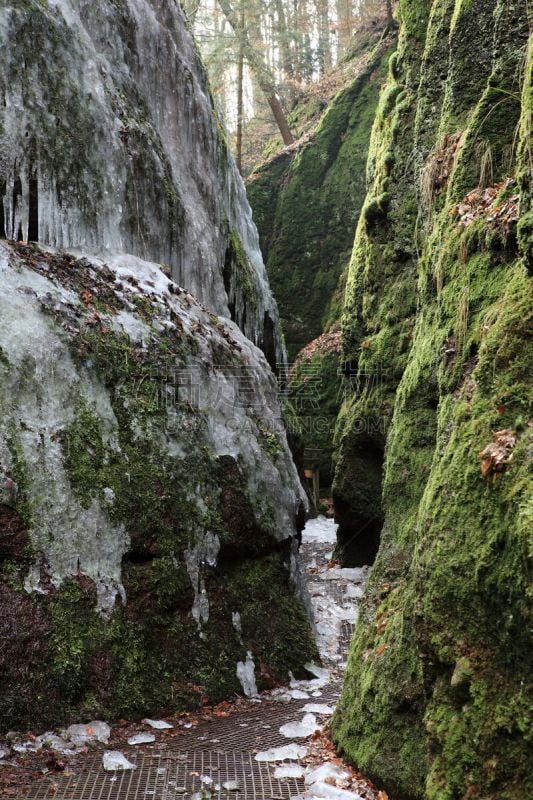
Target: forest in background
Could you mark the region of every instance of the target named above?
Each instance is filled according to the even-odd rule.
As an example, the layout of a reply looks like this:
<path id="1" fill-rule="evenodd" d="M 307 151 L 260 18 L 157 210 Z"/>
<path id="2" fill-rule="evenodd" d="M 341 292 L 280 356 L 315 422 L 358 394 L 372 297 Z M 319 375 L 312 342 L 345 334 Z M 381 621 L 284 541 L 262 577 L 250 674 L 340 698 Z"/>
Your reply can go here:
<path id="1" fill-rule="evenodd" d="M 246 176 L 262 159 L 265 146 L 274 135 L 279 134 L 279 145 L 290 145 L 300 135 L 291 120 L 291 112 L 301 97 L 326 82 L 333 69 L 350 57 L 355 36 L 378 27 L 393 25 L 394 0 L 185 0 L 184 7 L 208 71 L 217 106 L 227 125 L 239 168 Z"/>

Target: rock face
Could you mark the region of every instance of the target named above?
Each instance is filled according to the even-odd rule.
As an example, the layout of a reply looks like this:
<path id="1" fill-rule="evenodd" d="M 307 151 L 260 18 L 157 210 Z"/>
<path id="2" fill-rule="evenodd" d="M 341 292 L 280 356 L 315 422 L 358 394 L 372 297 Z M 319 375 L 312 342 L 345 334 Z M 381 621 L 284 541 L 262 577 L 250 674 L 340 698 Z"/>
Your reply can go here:
<path id="1" fill-rule="evenodd" d="M 246 660 L 260 690 L 263 673 L 281 681 L 316 653 L 304 607 L 294 593 L 299 580 L 292 544 L 302 517 L 304 497 L 281 424 L 276 379 L 269 365 L 284 359 L 277 320 L 242 183 L 227 152 L 209 97 L 205 76 L 177 3 L 165 0 L 98 3 L 13 1 L 0 11 L 2 118 L 0 130 L 0 180 L 3 184 L 3 226 L 8 239 L 34 239 L 40 245 L 0 242 L 0 727 L 53 725 L 68 719 L 111 717 L 175 710 L 242 691 L 237 666 Z"/>
<path id="2" fill-rule="evenodd" d="M 167 0 L 109 0 L 97 4 L 73 0 L 15 0 L 0 8 L 0 90 L 3 97 L 0 178 L 7 238 L 37 241 L 68 249 L 79 248 L 85 252 L 126 252 L 169 266 L 174 279 L 214 312 L 234 318 L 251 340 L 265 348 L 272 363 L 283 354 L 276 339 L 277 311 L 272 301 L 243 184 L 234 165 L 212 103 L 205 74 L 178 3 Z"/>
<path id="3" fill-rule="evenodd" d="M 400 1 L 401 37 L 377 113 L 369 159 L 371 187 L 358 228 L 348 280 L 343 327 L 343 351 L 357 373 L 374 377 L 364 393 L 345 404 L 339 423 L 340 450 L 335 489 L 344 548 L 351 539 L 351 559 L 381 543 L 352 646 L 344 691 L 332 725 L 334 738 L 359 767 L 401 798 L 516 800 L 531 792 L 528 715 L 531 695 L 531 655 L 528 557 L 531 547 L 530 465 L 531 461 L 531 274 L 533 232 L 532 209 L 532 56 L 526 0 Z"/>

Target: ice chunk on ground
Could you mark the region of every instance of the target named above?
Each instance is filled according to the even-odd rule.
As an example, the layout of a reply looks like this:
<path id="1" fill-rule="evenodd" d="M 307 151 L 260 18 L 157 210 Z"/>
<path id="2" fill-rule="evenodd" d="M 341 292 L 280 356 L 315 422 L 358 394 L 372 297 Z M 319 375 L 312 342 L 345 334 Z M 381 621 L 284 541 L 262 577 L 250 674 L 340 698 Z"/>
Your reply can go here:
<path id="1" fill-rule="evenodd" d="M 255 756 L 255 760 L 261 762 L 272 762 L 288 760 L 295 760 L 306 757 L 308 751 L 307 747 L 302 745 L 293 744 L 271 748 L 268 750 L 258 752 Z"/>
<path id="2" fill-rule="evenodd" d="M 255 665 L 253 660 L 252 653 L 248 650 L 246 662 L 237 662 L 236 674 L 241 684 L 245 696 L 250 697 L 256 697 L 258 693 L 255 677 Z"/>
<path id="3" fill-rule="evenodd" d="M 320 730 L 320 725 L 318 725 L 316 718 L 313 714 L 309 713 L 304 715 L 304 716 L 300 722 L 291 722 L 281 726 L 279 730 L 281 734 L 287 738 L 305 738 Z"/>
<path id="4" fill-rule="evenodd" d="M 353 568 L 341 568 L 335 567 L 319 573 L 319 577 L 323 580 L 334 580 L 351 581 L 357 583 L 364 583 L 368 575 L 369 567 Z"/>
<path id="5" fill-rule="evenodd" d="M 157 730 L 172 729 L 173 725 L 164 720 L 154 720 L 146 718 L 142 720 L 143 723 L 148 725 L 152 728 Z"/>
<path id="6" fill-rule="evenodd" d="M 305 768 L 301 766 L 297 765 L 292 765 L 283 765 L 275 768 L 274 775 L 276 779 L 290 778 L 294 778 L 296 779 L 304 777 L 305 772 Z"/>
<path id="7" fill-rule="evenodd" d="M 354 792 L 333 786 L 328 783 L 318 782 L 311 785 L 308 791 L 304 797 L 308 800 L 312 798 L 323 800 L 364 800 L 359 793 Z"/>
<path id="8" fill-rule="evenodd" d="M 318 518 L 308 520 L 302 533 L 302 542 L 315 542 L 336 544 L 337 539 L 336 535 L 338 526 L 334 521 L 323 516 L 316 517 Z"/>
<path id="9" fill-rule="evenodd" d="M 153 743 L 156 740 L 154 735 L 150 733 L 139 733 L 132 736 L 127 740 L 129 745 L 136 745 Z"/>
<path id="10" fill-rule="evenodd" d="M 62 737 L 52 732 L 47 732 L 40 735 L 35 741 L 40 743 L 40 744 L 64 755 L 74 755 L 81 751 L 81 746 L 76 746 L 73 742 L 67 741 Z"/>
<path id="11" fill-rule="evenodd" d="M 16 752 L 22 754 L 32 752 L 36 752 L 42 748 L 42 744 L 37 740 L 30 740 L 23 743 L 17 743 L 12 745 L 12 749 Z"/>
<path id="12" fill-rule="evenodd" d="M 293 689 L 288 692 L 289 696 L 290 694 L 291 699 L 309 699 L 309 694 L 306 692 L 302 690 L 297 689 Z"/>
<path id="13" fill-rule="evenodd" d="M 359 599 L 364 595 L 364 590 L 362 586 L 357 584 L 347 584 L 345 591 L 345 596 L 348 598 Z"/>
<path id="14" fill-rule="evenodd" d="M 111 728 L 107 723 L 100 721 L 92 721 L 86 724 L 74 724 L 69 726 L 63 733 L 64 736 L 76 745 L 84 745 L 88 742 L 93 741 L 98 741 L 104 744 L 108 743 L 111 732 Z"/>
<path id="15" fill-rule="evenodd" d="M 121 751 L 105 751 L 103 757 L 103 768 L 107 771 L 128 770 L 136 768 L 136 765 L 129 761 Z"/>
<path id="16" fill-rule="evenodd" d="M 3 748 L 5 747 L 0 746 L 0 760 L 6 757 L 9 753 L 10 752 L 9 749 Z"/>
<path id="17" fill-rule="evenodd" d="M 235 780 L 231 781 L 227 781 L 222 784 L 222 786 L 226 791 L 231 792 L 238 792 L 240 788 L 240 784 L 238 780 Z"/>
<path id="18" fill-rule="evenodd" d="M 328 762 L 317 767 L 307 770 L 305 777 L 305 781 L 306 785 L 310 785 L 328 780 L 341 781 L 350 778 L 350 774 L 347 770 L 336 764 Z"/>
<path id="19" fill-rule="evenodd" d="M 330 673 L 328 669 L 324 668 L 318 666 L 313 663 L 308 663 L 304 665 L 306 670 L 316 677 L 318 679 L 326 681 L 329 681 L 330 677 Z"/>
<path id="20" fill-rule="evenodd" d="M 308 703 L 301 709 L 305 712 L 322 715 L 329 716 L 334 713 L 334 709 L 330 706 L 326 704 L 320 703 Z"/>

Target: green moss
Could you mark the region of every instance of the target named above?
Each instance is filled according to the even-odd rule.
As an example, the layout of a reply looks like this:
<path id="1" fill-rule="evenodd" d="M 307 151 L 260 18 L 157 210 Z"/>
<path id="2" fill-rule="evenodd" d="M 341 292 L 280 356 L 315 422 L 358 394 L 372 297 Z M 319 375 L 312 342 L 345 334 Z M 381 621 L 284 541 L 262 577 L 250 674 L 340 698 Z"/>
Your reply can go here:
<path id="1" fill-rule="evenodd" d="M 528 148 L 514 148 L 512 161 L 504 159 L 519 123 L 516 77 L 523 72 L 517 34 L 524 44 L 528 37 L 525 3 L 443 2 L 433 7 L 424 54 L 408 48 L 419 3 L 401 3 L 403 27 L 398 58 L 416 119 L 388 103 L 386 94 L 375 123 L 368 167 L 373 180 L 369 203 L 377 201 L 386 177 L 391 209 L 379 226 L 359 225 L 348 278 L 343 329 L 345 351 L 359 375 L 381 360 L 387 373 L 380 391 L 369 390 L 343 407 L 338 426 L 339 455 L 334 489 L 342 507 L 341 534 L 351 518 L 361 522 L 373 514 L 382 520 L 381 543 L 352 646 L 344 690 L 333 724 L 333 737 L 358 767 L 399 797 L 435 800 L 472 797 L 517 800 L 531 789 L 532 773 L 527 757 L 530 736 L 525 721 L 531 708 L 530 608 L 529 604 L 530 512 L 527 497 L 531 490 L 530 433 L 523 422 L 531 416 L 531 281 L 527 272 L 528 236 L 496 226 L 483 216 L 464 229 L 453 220 L 452 208 L 477 185 L 480 170 L 474 154 L 481 136 L 492 145 L 495 181 L 524 175 Z M 465 127 L 446 190 L 435 204 L 422 236 L 412 202 L 421 170 L 410 170 L 413 160 L 421 165 L 446 131 L 455 133 L 458 124 Z M 481 454 L 502 428 L 517 432 L 512 455 L 503 473 L 483 476 Z M 374 469 L 379 436 L 361 438 L 361 420 L 368 430 L 375 419 L 382 419 L 383 478 Z M 520 129 L 530 131 L 530 77 L 524 83 Z M 488 37 L 494 37 L 495 48 L 472 69 L 471 52 Z M 522 216 L 531 210 L 530 178 L 520 178 Z M 511 98 L 494 91 L 495 74 Z M 430 74 L 419 79 L 421 57 Z M 394 150 L 396 160 L 391 167 L 385 154 Z"/>
<path id="2" fill-rule="evenodd" d="M 381 47 L 369 60 L 363 72 L 331 101 L 309 140 L 290 158 L 286 155 L 279 156 L 257 170 L 248 181 L 247 190 L 261 238 L 261 245 L 271 285 L 279 306 L 289 354 L 294 357 L 301 348 L 322 333 L 325 325 L 331 325 L 338 316 L 338 302 L 332 301 L 349 259 L 355 229 L 365 194 L 364 176 L 370 132 L 381 81 L 386 73 L 391 50 Z"/>

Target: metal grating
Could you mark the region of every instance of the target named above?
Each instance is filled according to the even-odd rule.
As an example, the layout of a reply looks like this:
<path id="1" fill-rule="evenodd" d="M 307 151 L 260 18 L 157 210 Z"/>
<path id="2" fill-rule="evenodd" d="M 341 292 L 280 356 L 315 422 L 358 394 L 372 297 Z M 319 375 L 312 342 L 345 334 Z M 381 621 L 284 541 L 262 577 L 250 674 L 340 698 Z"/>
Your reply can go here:
<path id="1" fill-rule="evenodd" d="M 212 777 L 213 784 L 210 788 L 214 800 L 286 800 L 303 792 L 303 779 L 276 779 L 274 775 L 275 765 L 255 761 L 251 752 L 231 751 L 196 751 L 184 753 L 171 753 L 155 751 L 128 757 L 137 764 L 137 769 L 127 772 L 107 773 L 102 771 L 100 760 L 91 762 L 82 775 L 60 778 L 56 781 L 42 781 L 31 788 L 26 800 L 188 800 L 194 793 L 202 793 L 202 776 Z M 238 781 L 238 791 L 228 791 L 221 787 L 227 781 Z"/>
<path id="2" fill-rule="evenodd" d="M 284 723 L 298 719 L 302 708 L 308 702 L 336 703 L 341 687 L 341 679 L 335 664 L 329 664 L 333 669 L 333 680 L 321 690 L 321 697 L 287 703 L 263 697 L 261 704 L 235 715 L 203 723 L 164 743 L 142 748 L 124 748 L 125 755 L 136 765 L 136 770 L 123 772 L 105 772 L 102 768 L 101 753 L 85 760 L 81 772 L 51 777 L 35 783 L 23 800 L 193 800 L 202 800 L 202 776 L 210 776 L 215 786 L 230 781 L 238 781 L 238 791 L 226 791 L 222 787 L 211 793 L 212 800 L 285 800 L 302 794 L 304 789 L 303 779 L 275 779 L 274 772 L 277 764 L 254 761 L 256 751 L 289 743 L 278 731 Z M 304 543 L 301 549 L 303 565 L 313 585 L 341 606 L 346 602 L 344 582 L 316 580 L 310 564 L 322 569 L 331 556 L 331 544 Z M 343 621 L 339 643 L 339 656 L 346 658 L 354 627 L 351 622 Z"/>

